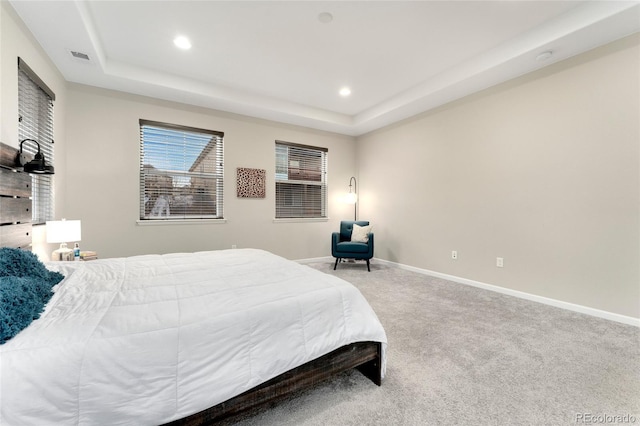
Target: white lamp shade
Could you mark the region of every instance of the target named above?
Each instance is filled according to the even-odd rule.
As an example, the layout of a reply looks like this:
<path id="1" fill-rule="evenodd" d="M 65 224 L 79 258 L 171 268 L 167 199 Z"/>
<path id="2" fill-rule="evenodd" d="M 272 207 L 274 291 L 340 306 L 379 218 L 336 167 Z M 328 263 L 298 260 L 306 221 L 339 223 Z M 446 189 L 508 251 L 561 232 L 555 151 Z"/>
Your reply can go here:
<path id="1" fill-rule="evenodd" d="M 357 201 L 357 195 L 356 193 L 348 192 L 350 193 L 346 194 L 345 201 L 346 203 L 351 204 L 355 204 Z"/>
<path id="2" fill-rule="evenodd" d="M 61 243 L 81 241 L 81 220 L 62 220 L 60 221 L 46 221 L 46 239 L 48 243 Z"/>

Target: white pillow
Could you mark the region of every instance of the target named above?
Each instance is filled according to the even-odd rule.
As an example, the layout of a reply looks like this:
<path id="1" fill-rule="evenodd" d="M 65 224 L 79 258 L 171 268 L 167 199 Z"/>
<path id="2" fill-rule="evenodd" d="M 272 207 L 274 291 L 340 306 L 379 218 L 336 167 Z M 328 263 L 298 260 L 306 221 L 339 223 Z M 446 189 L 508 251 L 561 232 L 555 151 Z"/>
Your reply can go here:
<path id="1" fill-rule="evenodd" d="M 351 238 L 351 242 L 356 242 L 367 243 L 369 239 L 368 235 L 372 229 L 372 225 L 364 226 L 360 226 L 354 223 Z"/>

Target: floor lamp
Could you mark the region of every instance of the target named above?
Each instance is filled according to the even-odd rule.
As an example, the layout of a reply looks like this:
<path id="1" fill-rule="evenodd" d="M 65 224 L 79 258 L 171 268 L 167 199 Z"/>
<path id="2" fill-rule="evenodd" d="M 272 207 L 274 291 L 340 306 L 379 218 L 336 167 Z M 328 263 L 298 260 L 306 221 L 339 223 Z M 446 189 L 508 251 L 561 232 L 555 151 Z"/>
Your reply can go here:
<path id="1" fill-rule="evenodd" d="M 354 221 L 357 221 L 357 182 L 355 177 L 351 177 L 350 179 L 349 188 L 349 192 L 347 195 L 346 199 L 347 203 L 352 204 L 354 204 Z M 352 185 L 353 187 L 353 193 L 352 190 Z M 353 186 L 352 184 L 353 181 Z"/>

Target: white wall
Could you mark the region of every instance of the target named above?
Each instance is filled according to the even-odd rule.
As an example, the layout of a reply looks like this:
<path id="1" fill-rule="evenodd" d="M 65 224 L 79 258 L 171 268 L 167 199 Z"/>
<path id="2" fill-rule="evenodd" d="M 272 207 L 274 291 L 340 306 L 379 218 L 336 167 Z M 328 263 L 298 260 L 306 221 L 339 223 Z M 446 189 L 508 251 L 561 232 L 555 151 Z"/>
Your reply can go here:
<path id="1" fill-rule="evenodd" d="M 67 178 L 65 182 L 66 203 L 59 211 L 60 217 L 82 220 L 82 248 L 96 250 L 101 258 L 150 253 L 226 249 L 232 246 L 263 248 L 288 258 L 298 259 L 330 256 L 330 233 L 338 228 L 339 219 L 351 217 L 351 207 L 340 200 L 348 190 L 349 177 L 355 173 L 355 140 L 351 137 L 322 132 L 195 107 L 79 85 L 69 85 L 67 135 Z M 153 226 L 136 224 L 139 214 L 139 118 L 224 132 L 225 177 L 224 192 L 224 214 L 227 223 L 219 224 L 158 225 Z M 275 223 L 275 139 L 328 148 L 328 177 L 329 221 L 311 221 L 291 223 Z M 266 169 L 267 192 L 265 199 L 242 199 L 236 197 L 236 167 Z"/>
<path id="2" fill-rule="evenodd" d="M 54 187 L 56 194 L 56 210 L 65 204 L 65 195 L 60 186 L 65 179 L 65 133 L 66 111 L 66 83 L 62 76 L 22 22 L 8 2 L 1 0 L 0 6 L 0 141 L 6 144 L 17 148 L 19 144 L 18 135 L 18 77 L 17 58 L 21 57 L 38 76 L 49 86 L 56 96 L 54 107 L 55 168 Z M 44 243 L 45 237 L 44 226 L 35 226 L 33 230 L 34 244 L 33 251 L 43 258 L 48 258 L 51 249 Z"/>
<path id="3" fill-rule="evenodd" d="M 639 35 L 635 35 L 390 127 L 358 138 L 358 151 L 362 217 L 373 221 L 376 233 L 376 256 L 383 259 L 636 318 L 640 317 L 640 62 Z M 504 268 L 496 268 L 496 257 L 504 257 Z M 458 260 L 451 260 L 451 250 L 458 250 Z"/>

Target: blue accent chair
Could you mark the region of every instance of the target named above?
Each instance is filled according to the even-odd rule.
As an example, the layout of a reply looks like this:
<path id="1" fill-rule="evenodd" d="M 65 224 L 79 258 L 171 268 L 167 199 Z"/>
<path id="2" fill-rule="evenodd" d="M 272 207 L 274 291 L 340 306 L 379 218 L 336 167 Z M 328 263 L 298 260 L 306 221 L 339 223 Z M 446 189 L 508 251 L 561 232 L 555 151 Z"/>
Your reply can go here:
<path id="1" fill-rule="evenodd" d="M 356 242 L 351 242 L 351 236 L 354 223 L 360 226 L 365 226 L 369 225 L 369 221 L 340 221 L 340 232 L 332 232 L 332 256 L 336 258 L 334 266 L 334 271 L 338 263 L 341 259 L 351 259 L 366 260 L 368 270 L 370 273 L 370 260 L 373 256 L 374 252 L 374 236 L 373 231 L 369 233 L 368 243 Z"/>

